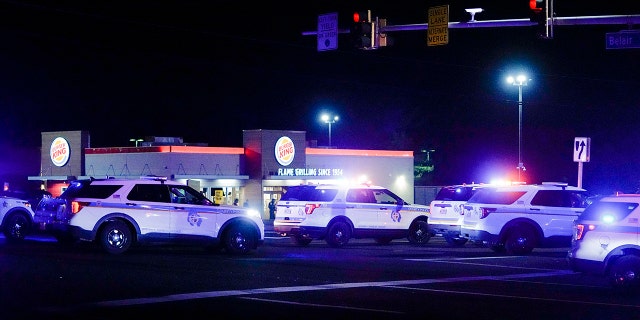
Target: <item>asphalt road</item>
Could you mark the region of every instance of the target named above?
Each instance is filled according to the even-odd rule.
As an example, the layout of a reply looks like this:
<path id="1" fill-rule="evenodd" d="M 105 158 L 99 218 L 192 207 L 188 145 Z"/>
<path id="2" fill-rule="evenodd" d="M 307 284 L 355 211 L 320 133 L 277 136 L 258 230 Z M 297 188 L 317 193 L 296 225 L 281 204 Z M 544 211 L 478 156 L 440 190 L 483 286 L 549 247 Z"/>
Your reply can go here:
<path id="1" fill-rule="evenodd" d="M 487 249 L 468 245 L 462 248 L 450 248 L 441 238 L 434 238 L 424 247 L 414 247 L 404 240 L 394 240 L 390 245 L 379 245 L 368 239 L 352 240 L 345 248 L 335 249 L 320 241 L 314 241 L 307 247 L 297 247 L 289 240 L 268 232 L 266 243 L 255 252 L 245 256 L 235 256 L 207 251 L 201 248 L 166 246 L 136 248 L 122 255 L 108 255 L 87 243 L 63 247 L 49 237 L 31 237 L 24 244 L 10 245 L 0 236 L 0 319 L 110 319 L 122 317 L 147 317 L 207 319 L 221 317 L 232 319 L 254 317 L 264 319 L 300 318 L 304 319 L 351 318 L 396 319 L 414 317 L 425 319 L 445 318 L 460 319 L 640 319 L 640 296 L 615 294 L 603 278 L 574 273 L 568 270 L 565 258 L 568 248 L 537 249 L 527 257 L 498 255 Z"/>

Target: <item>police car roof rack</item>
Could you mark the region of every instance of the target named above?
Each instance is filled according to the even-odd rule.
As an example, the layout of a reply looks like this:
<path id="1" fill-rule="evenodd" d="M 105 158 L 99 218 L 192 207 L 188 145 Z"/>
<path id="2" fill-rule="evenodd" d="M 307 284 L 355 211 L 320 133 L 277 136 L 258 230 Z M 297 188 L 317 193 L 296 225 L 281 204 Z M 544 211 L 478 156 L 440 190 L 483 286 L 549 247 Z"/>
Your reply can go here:
<path id="1" fill-rule="evenodd" d="M 140 176 L 140 179 L 149 180 L 157 181 L 161 181 L 163 182 L 167 181 L 167 177 L 165 176 L 147 175 L 143 176 Z"/>

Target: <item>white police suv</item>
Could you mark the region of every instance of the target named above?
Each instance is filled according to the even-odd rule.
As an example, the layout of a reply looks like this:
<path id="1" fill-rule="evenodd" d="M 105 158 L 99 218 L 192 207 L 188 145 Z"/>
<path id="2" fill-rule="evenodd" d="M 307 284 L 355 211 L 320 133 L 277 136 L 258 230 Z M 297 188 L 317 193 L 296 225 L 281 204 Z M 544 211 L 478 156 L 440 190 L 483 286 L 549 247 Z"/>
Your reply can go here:
<path id="1" fill-rule="evenodd" d="M 33 231 L 33 223 L 34 213 L 28 200 L 11 197 L 2 196 L 0 199 L 0 226 L 5 237 L 10 242 L 15 242 L 23 240 L 27 235 Z"/>
<path id="2" fill-rule="evenodd" d="M 567 257 L 570 266 L 573 271 L 602 275 L 608 278 L 613 288 L 625 291 L 633 290 L 637 292 L 640 288 L 640 194 L 627 195 L 627 194 L 603 197 L 588 206 L 575 222 L 573 232 L 572 245 Z"/>
<path id="3" fill-rule="evenodd" d="M 565 183 L 545 182 L 541 184 L 523 184 L 499 186 L 490 186 L 479 189 L 467 202 L 464 207 L 464 216 L 460 234 L 474 243 L 489 246 L 493 251 L 517 255 L 529 254 L 535 247 L 569 247 L 571 242 L 573 222 L 584 210 L 587 205 L 588 193 L 585 189 L 569 186 Z"/>
<path id="4" fill-rule="evenodd" d="M 35 221 L 42 230 L 51 231 L 61 242 L 80 240 L 96 242 L 109 253 L 116 254 L 125 253 L 133 244 L 167 243 L 178 244 L 192 244 L 224 249 L 229 253 L 248 253 L 264 242 L 264 224 L 258 212 L 242 207 L 217 205 L 189 186 L 162 178 L 151 177 L 147 179 L 95 179 L 74 181 L 60 197 L 42 200 L 35 211 Z"/>
<path id="5" fill-rule="evenodd" d="M 432 236 L 442 236 L 450 246 L 462 246 L 469 240 L 461 236 L 461 227 L 463 220 L 464 206 L 469 198 L 480 188 L 487 185 L 481 184 L 461 184 L 459 185 L 445 186 L 438 191 L 434 200 L 430 202 L 429 225 L 429 229 Z"/>
<path id="6" fill-rule="evenodd" d="M 380 186 L 362 185 L 301 185 L 289 187 L 277 204 L 274 225 L 274 230 L 283 236 L 290 236 L 298 245 L 307 245 L 314 239 L 324 239 L 331 247 L 341 247 L 347 244 L 351 238 L 372 238 L 380 244 L 387 244 L 394 239 L 407 238 L 412 244 L 424 244 L 428 242 L 430 236 L 428 231 L 427 214 L 429 210 L 428 206 L 410 204 L 389 190 Z"/>

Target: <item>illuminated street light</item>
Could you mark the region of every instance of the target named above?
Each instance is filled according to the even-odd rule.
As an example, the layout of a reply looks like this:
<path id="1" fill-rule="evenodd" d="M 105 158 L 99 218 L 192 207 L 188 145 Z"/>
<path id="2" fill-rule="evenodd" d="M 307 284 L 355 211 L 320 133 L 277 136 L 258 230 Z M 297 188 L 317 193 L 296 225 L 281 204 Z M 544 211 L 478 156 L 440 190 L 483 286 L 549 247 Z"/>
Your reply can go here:
<path id="1" fill-rule="evenodd" d="M 515 86 L 518 86 L 518 108 L 519 116 L 518 131 L 519 129 L 518 137 L 519 141 L 518 150 L 518 164 L 517 168 L 518 172 L 518 181 L 520 181 L 521 176 L 521 172 L 526 170 L 522 158 L 522 107 L 523 103 L 522 98 L 522 87 L 527 85 L 529 79 L 524 75 L 519 75 L 514 78 L 513 76 L 507 76 L 507 82 Z"/>
<path id="2" fill-rule="evenodd" d="M 135 147 L 138 147 L 138 143 L 144 141 L 143 139 L 133 139 L 133 138 L 128 141 L 133 142 L 135 143 Z"/>
<path id="3" fill-rule="evenodd" d="M 333 124 L 339 120 L 339 118 L 336 114 L 332 119 L 331 116 L 327 114 L 323 114 L 321 117 L 321 119 L 323 122 L 328 124 L 329 142 L 329 146 L 330 148 L 332 144 L 331 141 L 331 130 L 332 124 Z"/>

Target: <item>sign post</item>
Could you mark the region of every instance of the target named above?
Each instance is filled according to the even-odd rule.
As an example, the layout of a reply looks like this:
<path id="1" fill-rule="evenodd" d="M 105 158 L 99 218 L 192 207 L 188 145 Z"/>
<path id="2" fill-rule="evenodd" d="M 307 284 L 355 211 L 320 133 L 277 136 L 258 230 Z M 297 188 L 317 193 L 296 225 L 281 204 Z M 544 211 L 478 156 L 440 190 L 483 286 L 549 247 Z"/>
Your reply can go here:
<path id="1" fill-rule="evenodd" d="M 578 180 L 577 187 L 582 188 L 583 162 L 590 162 L 590 155 L 591 139 L 586 137 L 576 137 L 574 141 L 573 154 L 574 162 L 578 162 Z"/>
<path id="2" fill-rule="evenodd" d="M 329 14 L 318 15 L 317 38 L 317 51 L 337 50 L 338 45 L 338 13 L 329 13 Z"/>

